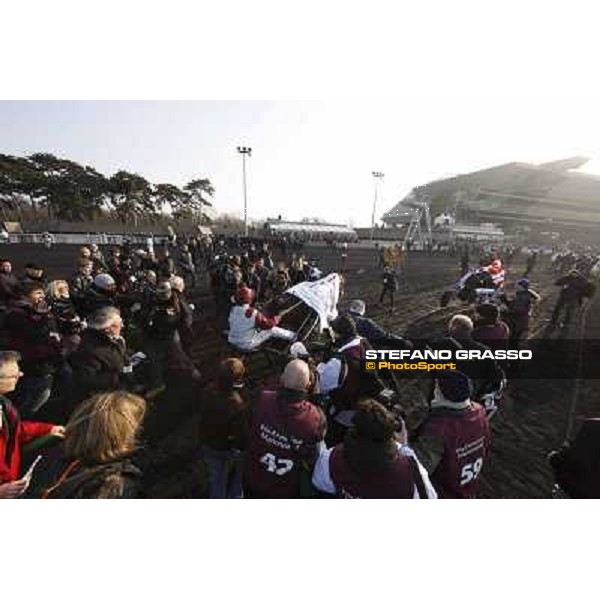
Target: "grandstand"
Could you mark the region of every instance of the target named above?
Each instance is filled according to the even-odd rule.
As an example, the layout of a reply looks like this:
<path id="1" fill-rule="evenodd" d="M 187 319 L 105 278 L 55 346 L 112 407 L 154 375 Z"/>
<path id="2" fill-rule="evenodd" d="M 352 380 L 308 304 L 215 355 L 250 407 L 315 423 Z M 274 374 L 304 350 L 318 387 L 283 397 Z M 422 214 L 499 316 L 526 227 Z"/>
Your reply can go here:
<path id="1" fill-rule="evenodd" d="M 433 217 L 445 211 L 453 213 L 458 225 L 477 225 L 483 222 L 494 223 L 511 235 L 524 230 L 532 236 L 543 233 L 559 233 L 567 237 L 590 238 L 596 233 L 600 224 L 600 177 L 577 171 L 588 160 L 580 156 L 538 165 L 515 162 L 436 181 L 414 188 L 406 197 L 383 216 L 384 224 L 389 227 L 396 227 L 408 224 L 413 216 L 416 208 L 424 202 L 428 204 Z"/>

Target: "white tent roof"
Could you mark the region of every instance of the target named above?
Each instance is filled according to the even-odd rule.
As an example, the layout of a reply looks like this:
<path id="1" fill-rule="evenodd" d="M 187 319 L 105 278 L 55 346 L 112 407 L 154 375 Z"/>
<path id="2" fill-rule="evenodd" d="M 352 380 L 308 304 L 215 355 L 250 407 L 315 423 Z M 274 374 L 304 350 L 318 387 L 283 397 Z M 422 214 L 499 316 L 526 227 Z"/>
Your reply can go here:
<path id="1" fill-rule="evenodd" d="M 305 222 L 292 222 L 275 220 L 277 221 L 268 221 L 266 225 L 267 228 L 272 231 L 289 232 L 301 232 L 324 233 L 333 233 L 355 235 L 356 233 L 353 228 L 340 224 L 317 223 Z"/>

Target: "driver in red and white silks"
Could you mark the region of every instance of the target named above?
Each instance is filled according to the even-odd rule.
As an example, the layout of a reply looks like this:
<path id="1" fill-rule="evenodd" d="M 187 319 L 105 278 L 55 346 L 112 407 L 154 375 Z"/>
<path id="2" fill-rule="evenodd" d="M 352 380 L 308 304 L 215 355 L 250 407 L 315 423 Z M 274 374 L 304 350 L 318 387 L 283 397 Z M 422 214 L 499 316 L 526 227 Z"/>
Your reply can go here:
<path id="1" fill-rule="evenodd" d="M 291 341 L 296 340 L 296 334 L 292 331 L 277 327 L 281 320 L 281 316 L 268 317 L 253 307 L 254 293 L 251 288 L 241 287 L 236 294 L 236 304 L 232 307 L 229 317 L 229 325 L 228 342 L 243 351 L 250 351 L 256 349 L 267 340 L 274 337 Z"/>

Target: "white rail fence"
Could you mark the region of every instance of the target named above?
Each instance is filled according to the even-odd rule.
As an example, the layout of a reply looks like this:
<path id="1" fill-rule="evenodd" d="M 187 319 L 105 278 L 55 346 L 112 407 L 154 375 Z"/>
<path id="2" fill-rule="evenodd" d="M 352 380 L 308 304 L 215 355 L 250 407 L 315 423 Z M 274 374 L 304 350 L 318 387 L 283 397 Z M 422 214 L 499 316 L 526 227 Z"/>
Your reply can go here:
<path id="1" fill-rule="evenodd" d="M 122 245 L 125 240 L 129 240 L 133 244 L 146 244 L 147 236 L 132 234 L 128 235 L 112 234 L 100 234 L 96 233 L 84 234 L 76 233 L 72 234 L 62 233 L 54 233 L 52 236 L 54 244 L 69 244 L 82 245 L 86 244 L 109 245 Z M 44 244 L 46 240 L 44 234 L 37 233 L 33 234 L 18 233 L 20 234 L 9 234 L 8 239 L 8 243 L 19 243 Z M 153 240 L 155 244 L 161 244 L 168 236 L 154 236 Z"/>

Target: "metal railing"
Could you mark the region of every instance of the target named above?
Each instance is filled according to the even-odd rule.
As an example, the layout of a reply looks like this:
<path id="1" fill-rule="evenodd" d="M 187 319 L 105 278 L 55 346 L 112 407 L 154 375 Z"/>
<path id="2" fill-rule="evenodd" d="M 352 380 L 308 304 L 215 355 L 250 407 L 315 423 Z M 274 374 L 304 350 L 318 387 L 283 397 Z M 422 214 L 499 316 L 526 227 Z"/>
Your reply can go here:
<path id="1" fill-rule="evenodd" d="M 133 234 L 128 235 L 93 233 L 88 234 L 76 233 L 71 234 L 65 233 L 56 233 L 52 235 L 53 244 L 65 244 L 82 245 L 86 244 L 109 245 L 122 245 L 126 238 L 133 244 L 141 244 L 145 245 L 148 236 Z M 45 244 L 46 240 L 44 233 L 20 233 L 16 234 L 9 234 L 9 243 Z M 153 240 L 155 244 L 159 244 L 166 240 L 168 236 L 154 236 Z"/>

